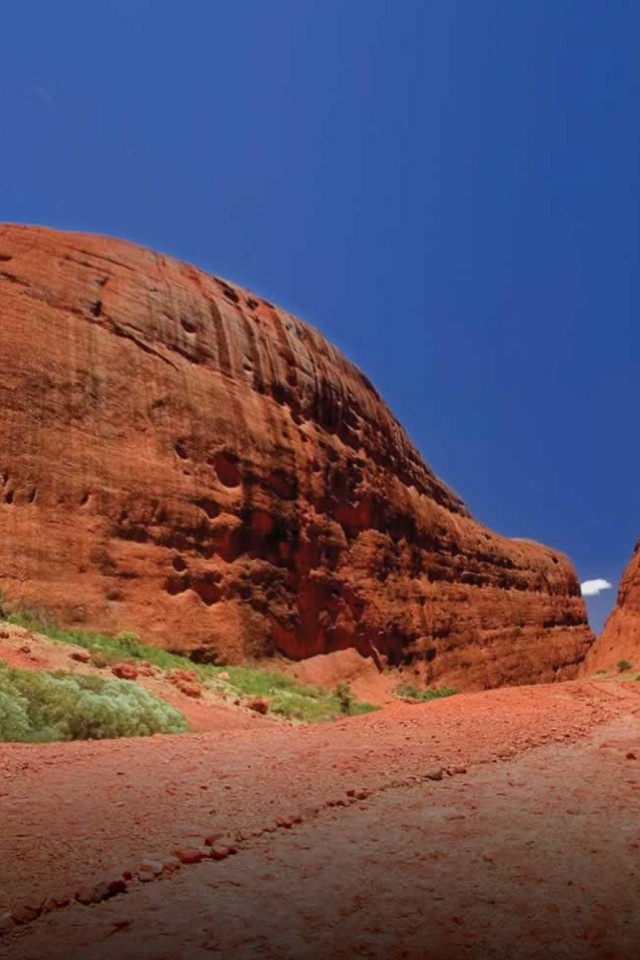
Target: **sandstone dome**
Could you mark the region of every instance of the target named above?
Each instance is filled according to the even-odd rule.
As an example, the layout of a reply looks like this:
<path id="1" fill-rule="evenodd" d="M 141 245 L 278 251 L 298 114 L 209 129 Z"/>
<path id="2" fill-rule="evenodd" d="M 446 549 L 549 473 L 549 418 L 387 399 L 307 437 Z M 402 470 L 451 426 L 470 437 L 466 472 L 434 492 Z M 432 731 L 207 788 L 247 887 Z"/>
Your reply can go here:
<path id="1" fill-rule="evenodd" d="M 574 677 L 593 639 L 571 562 L 553 549 L 496 535 L 474 520 L 460 498 L 435 476 L 367 378 L 314 328 L 247 290 L 171 258 L 120 240 L 26 226 L 0 226 L 0 581 L 5 609 L 27 608 L 64 624 L 115 632 L 134 629 L 148 642 L 204 659 L 231 662 L 278 653 L 295 660 L 350 647 L 396 664 L 419 664 L 429 679 L 474 688 Z"/>

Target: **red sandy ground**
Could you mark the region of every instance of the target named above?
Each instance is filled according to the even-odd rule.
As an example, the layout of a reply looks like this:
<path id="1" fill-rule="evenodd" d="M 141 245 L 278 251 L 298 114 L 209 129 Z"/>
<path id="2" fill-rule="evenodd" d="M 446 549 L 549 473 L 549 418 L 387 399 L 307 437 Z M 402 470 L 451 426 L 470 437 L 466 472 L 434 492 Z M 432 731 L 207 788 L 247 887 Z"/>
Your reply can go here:
<path id="1" fill-rule="evenodd" d="M 0 752 L 0 912 L 30 905 L 34 914 L 47 899 L 49 912 L 8 932 L 0 942 L 5 960 L 169 958 L 390 958 L 628 960 L 640 956 L 640 824 L 637 817 L 640 781 L 640 683 L 582 682 L 466 694 L 422 705 L 394 704 L 375 714 L 319 726 L 291 727 L 257 720 L 249 728 L 175 737 L 49 745 L 4 745 Z M 151 882 L 129 881 L 126 892 L 88 907 L 75 902 L 52 908 L 102 879 L 115 880 L 150 859 L 161 866 L 175 850 L 201 846 L 208 834 L 219 834 L 237 846 L 236 856 L 182 867 Z"/>

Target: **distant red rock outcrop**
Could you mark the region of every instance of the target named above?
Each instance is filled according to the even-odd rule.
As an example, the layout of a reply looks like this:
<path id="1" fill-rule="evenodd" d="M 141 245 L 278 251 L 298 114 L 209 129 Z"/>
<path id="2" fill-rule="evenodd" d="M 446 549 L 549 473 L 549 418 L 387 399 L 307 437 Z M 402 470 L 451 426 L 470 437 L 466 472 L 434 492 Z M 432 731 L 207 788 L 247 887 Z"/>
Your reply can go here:
<path id="1" fill-rule="evenodd" d="M 459 497 L 432 473 L 367 378 L 316 330 L 250 292 L 170 258 L 117 240 L 31 227 L 5 226 L 0 227 L 0 581 L 6 608 L 34 607 L 64 623 L 112 631 L 137 630 L 147 641 L 203 659 L 235 660 L 281 652 L 294 660 L 353 646 L 365 655 L 378 652 L 393 664 L 421 663 L 429 679 L 473 688 L 574 676 L 592 640 L 574 569 L 565 557 L 543 546 L 497 536 L 474 520 Z"/>
<path id="2" fill-rule="evenodd" d="M 632 558 L 625 571 L 620 583 L 616 605 L 607 620 L 601 634 L 590 649 L 581 673 L 587 675 L 599 670 L 614 670 L 620 661 L 626 661 L 640 670 L 640 538 L 636 544 Z"/>

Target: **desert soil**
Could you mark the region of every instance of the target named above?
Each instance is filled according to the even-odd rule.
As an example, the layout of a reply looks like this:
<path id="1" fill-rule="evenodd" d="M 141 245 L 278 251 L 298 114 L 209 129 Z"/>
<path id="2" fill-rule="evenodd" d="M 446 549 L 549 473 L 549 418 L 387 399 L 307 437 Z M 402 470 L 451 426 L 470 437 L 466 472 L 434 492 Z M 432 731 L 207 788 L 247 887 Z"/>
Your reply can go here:
<path id="1" fill-rule="evenodd" d="M 0 919 L 7 931 L 0 941 L 0 954 L 7 960 L 166 958 L 390 958 L 626 960 L 640 955 L 640 792 L 640 683 L 584 682 L 466 694 L 421 705 L 395 704 L 378 713 L 324 725 L 293 727 L 257 721 L 251 728 L 147 739 L 46 745 L 3 745 L 0 751 Z M 126 891 L 88 906 L 77 901 L 99 896 L 125 874 Z M 177 866 L 171 855 L 187 860 L 194 849 L 224 858 Z M 12 927 L 9 912 L 26 922 Z"/>

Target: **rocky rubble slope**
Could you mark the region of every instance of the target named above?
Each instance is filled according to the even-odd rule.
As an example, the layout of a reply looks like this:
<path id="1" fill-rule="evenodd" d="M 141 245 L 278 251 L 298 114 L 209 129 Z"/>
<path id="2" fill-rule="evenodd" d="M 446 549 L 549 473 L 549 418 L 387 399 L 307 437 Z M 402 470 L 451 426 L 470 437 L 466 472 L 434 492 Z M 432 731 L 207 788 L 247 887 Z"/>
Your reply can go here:
<path id="1" fill-rule="evenodd" d="M 401 664 L 418 664 L 428 680 L 478 688 L 574 676 L 592 640 L 573 567 L 563 555 L 533 542 L 501 538 L 474 521 L 461 499 L 433 474 L 367 378 L 313 328 L 250 292 L 163 255 L 117 240 L 32 227 L 0 226 L 0 583 L 6 608 L 33 607 L 63 623 L 111 631 L 138 630 L 145 640 L 201 658 L 231 661 L 280 652 L 295 660 L 348 647 Z"/>

